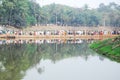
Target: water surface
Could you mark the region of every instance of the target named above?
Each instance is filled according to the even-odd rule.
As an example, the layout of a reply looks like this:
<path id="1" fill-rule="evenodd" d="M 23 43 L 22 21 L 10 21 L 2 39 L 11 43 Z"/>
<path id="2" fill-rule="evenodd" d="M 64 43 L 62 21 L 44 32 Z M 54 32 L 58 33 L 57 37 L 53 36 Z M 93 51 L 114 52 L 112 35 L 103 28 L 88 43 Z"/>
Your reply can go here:
<path id="1" fill-rule="evenodd" d="M 1 43 L 0 48 L 0 80 L 120 80 L 120 75 L 119 77 L 120 71 L 120 63 L 118 63 L 109 59 L 99 55 L 95 52 L 90 49 L 89 50 L 88 44 L 86 41 L 82 41 L 78 43 L 75 43 L 70 40 L 66 43 L 58 43 L 54 42 L 52 43 L 48 43 L 48 41 L 43 41 L 43 43 L 27 43 L 23 41 L 22 43 L 16 43 L 13 41 L 10 42 L 12 43 L 7 44 L 5 40 L 3 45 L 3 43 Z"/>

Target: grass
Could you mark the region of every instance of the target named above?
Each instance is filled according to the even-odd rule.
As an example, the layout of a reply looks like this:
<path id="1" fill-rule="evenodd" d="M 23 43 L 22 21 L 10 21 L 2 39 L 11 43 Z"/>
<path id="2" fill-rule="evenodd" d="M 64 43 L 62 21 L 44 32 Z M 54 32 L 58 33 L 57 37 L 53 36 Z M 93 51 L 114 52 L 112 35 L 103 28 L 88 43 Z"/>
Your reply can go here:
<path id="1" fill-rule="evenodd" d="M 112 60 L 114 60 L 118 62 L 120 62 L 120 36 L 112 39 L 108 39 L 103 41 L 99 41 L 94 43 L 90 45 L 90 48 L 94 50 L 98 53 L 103 55 L 106 56 Z"/>

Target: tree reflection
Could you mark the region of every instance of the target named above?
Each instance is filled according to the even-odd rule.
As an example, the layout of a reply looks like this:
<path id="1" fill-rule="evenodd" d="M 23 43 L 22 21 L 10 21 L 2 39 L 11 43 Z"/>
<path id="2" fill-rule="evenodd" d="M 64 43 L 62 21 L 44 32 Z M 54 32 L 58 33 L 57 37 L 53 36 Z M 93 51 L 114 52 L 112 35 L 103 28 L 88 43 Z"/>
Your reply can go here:
<path id="1" fill-rule="evenodd" d="M 61 59 L 72 57 L 80 56 L 86 60 L 87 60 L 90 55 L 94 55 L 94 53 L 93 51 L 88 48 L 87 43 L 83 42 L 85 43 L 77 44 L 63 44 L 59 43 L 58 45 L 58 43 L 46 44 L 48 43 L 44 44 L 32 44 L 34 43 L 30 44 L 11 44 L 1 45 L 0 48 L 0 80 L 21 80 L 25 75 L 26 70 L 30 68 L 35 67 L 39 62 L 40 64 L 41 59 L 49 59 L 54 63 L 56 63 L 56 61 L 63 60 Z M 44 68 L 39 67 L 37 68 L 36 66 L 37 71 L 41 74 L 44 70 Z M 92 52 L 93 54 L 91 54 Z"/>

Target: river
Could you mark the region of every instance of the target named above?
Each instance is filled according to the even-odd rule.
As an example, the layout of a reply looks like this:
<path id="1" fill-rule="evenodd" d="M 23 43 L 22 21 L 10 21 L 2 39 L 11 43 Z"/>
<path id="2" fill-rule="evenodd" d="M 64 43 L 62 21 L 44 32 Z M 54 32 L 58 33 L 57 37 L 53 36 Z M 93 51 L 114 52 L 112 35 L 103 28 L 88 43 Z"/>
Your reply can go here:
<path id="1" fill-rule="evenodd" d="M 41 40 L 34 41 L 36 40 L 30 40 L 26 42 L 25 40 L 21 41 L 21 40 L 14 41 L 16 40 L 1 40 L 0 43 L 0 80 L 120 80 L 120 75 L 119 77 L 120 71 L 120 63 L 110 60 L 110 59 L 100 55 L 95 52 L 88 47 L 91 42 L 93 42 L 92 40 L 88 41 L 84 40 Z"/>

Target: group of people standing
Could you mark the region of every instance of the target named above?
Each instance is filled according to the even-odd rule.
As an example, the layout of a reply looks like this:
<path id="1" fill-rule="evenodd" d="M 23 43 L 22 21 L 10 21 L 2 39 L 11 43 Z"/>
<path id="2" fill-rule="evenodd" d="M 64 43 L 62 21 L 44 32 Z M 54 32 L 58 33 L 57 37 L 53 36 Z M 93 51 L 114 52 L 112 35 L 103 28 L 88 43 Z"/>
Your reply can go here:
<path id="1" fill-rule="evenodd" d="M 120 35 L 120 30 L 110 30 L 112 31 L 102 30 L 99 31 L 95 30 L 43 30 L 29 31 L 21 31 L 23 30 L 13 31 L 15 30 L 12 31 L 9 30 L 5 32 L 5 34 L 9 34 L 20 35 Z"/>

